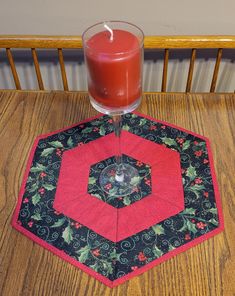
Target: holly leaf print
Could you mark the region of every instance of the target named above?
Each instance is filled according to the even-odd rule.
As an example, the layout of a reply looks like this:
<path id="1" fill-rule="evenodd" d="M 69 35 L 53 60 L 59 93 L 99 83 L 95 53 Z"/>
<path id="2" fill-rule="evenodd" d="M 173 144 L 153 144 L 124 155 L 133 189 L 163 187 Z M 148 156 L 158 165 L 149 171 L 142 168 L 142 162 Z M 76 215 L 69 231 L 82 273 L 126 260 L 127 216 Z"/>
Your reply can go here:
<path id="1" fill-rule="evenodd" d="M 84 129 L 80 132 L 82 132 L 84 134 L 92 132 L 92 129 L 94 128 L 88 127 Z"/>
<path id="2" fill-rule="evenodd" d="M 190 140 L 186 140 L 183 144 L 182 150 L 184 151 L 185 150 L 189 148 L 191 140 L 190 142 Z"/>
<path id="3" fill-rule="evenodd" d="M 30 185 L 30 188 L 27 190 L 31 193 L 36 191 L 38 187 L 37 183 L 32 183 L 34 184 Z M 28 185 L 28 187 L 29 187 L 29 186 Z"/>
<path id="4" fill-rule="evenodd" d="M 164 228 L 160 225 L 159 225 L 155 224 L 157 225 L 152 226 L 152 228 L 156 235 L 160 235 L 165 233 L 165 232 Z"/>
<path id="5" fill-rule="evenodd" d="M 43 186 L 46 190 L 51 191 L 55 189 L 56 187 L 55 186 L 51 184 L 46 183 L 44 184 L 43 185 Z"/>
<path id="6" fill-rule="evenodd" d="M 162 256 L 163 254 L 163 252 L 155 245 L 152 251 L 153 251 L 154 256 L 158 258 Z"/>
<path id="7" fill-rule="evenodd" d="M 131 200 L 130 200 L 129 196 L 125 196 L 123 199 L 123 203 L 126 205 L 130 205 L 131 204 Z"/>
<path id="8" fill-rule="evenodd" d="M 105 270 L 107 275 L 110 274 L 114 273 L 113 272 L 113 266 L 111 262 L 105 261 L 103 260 L 102 264 L 103 266 L 104 271 Z"/>
<path id="9" fill-rule="evenodd" d="M 101 125 L 99 130 L 99 134 L 102 136 L 104 136 L 106 133 L 105 129 L 103 125 Z"/>
<path id="10" fill-rule="evenodd" d="M 186 172 L 186 176 L 188 176 L 189 177 L 191 181 L 195 179 L 197 175 L 195 167 L 194 167 L 191 165 L 190 165 L 187 170 Z"/>
<path id="11" fill-rule="evenodd" d="M 67 142 L 67 145 L 71 148 L 72 148 L 74 144 L 73 143 L 72 137 L 70 136 Z"/>
<path id="12" fill-rule="evenodd" d="M 86 246 L 84 247 L 77 251 L 77 252 L 79 255 L 78 259 L 79 261 L 79 262 L 83 263 L 88 259 L 90 251 L 91 250 L 89 246 Z"/>
<path id="13" fill-rule="evenodd" d="M 198 231 L 195 224 L 188 220 L 187 219 L 186 226 L 187 224 L 187 229 L 191 232 L 196 233 Z"/>
<path id="14" fill-rule="evenodd" d="M 53 141 L 48 143 L 55 148 L 63 148 L 63 144 L 61 142 L 57 141 Z"/>
<path id="15" fill-rule="evenodd" d="M 66 219 L 64 216 L 63 218 L 59 219 L 50 227 L 55 228 L 56 228 L 61 226 L 65 223 Z"/>
<path id="16" fill-rule="evenodd" d="M 184 215 L 190 215 L 195 216 L 195 213 L 196 209 L 192 208 L 187 208 L 181 213 Z"/>
<path id="17" fill-rule="evenodd" d="M 197 229 L 195 224 L 188 219 L 187 218 L 184 222 L 184 223 L 183 227 L 179 230 L 181 232 L 186 230 L 195 234 L 198 230 Z"/>
<path id="18" fill-rule="evenodd" d="M 32 167 L 31 167 L 30 171 L 33 173 L 38 173 L 43 171 L 47 168 L 45 166 L 39 163 L 36 163 L 36 165 Z"/>
<path id="19" fill-rule="evenodd" d="M 31 216 L 31 218 L 37 221 L 43 220 L 42 219 L 40 213 L 35 213 L 35 214 Z"/>
<path id="20" fill-rule="evenodd" d="M 71 227 L 68 225 L 64 230 L 62 234 L 62 236 L 65 242 L 69 244 L 70 244 L 73 239 L 72 234 L 73 236 L 73 231 Z"/>
<path id="21" fill-rule="evenodd" d="M 164 137 L 160 139 L 162 140 L 162 142 L 167 145 L 170 146 L 177 146 L 177 144 L 175 140 L 171 138 Z"/>
<path id="22" fill-rule="evenodd" d="M 37 193 L 36 194 L 32 196 L 32 201 L 33 205 L 35 205 L 41 200 L 41 196 Z"/>
<path id="23" fill-rule="evenodd" d="M 141 118 L 139 124 L 140 125 L 145 125 L 147 121 L 145 118 Z"/>
<path id="24" fill-rule="evenodd" d="M 46 167 L 39 163 L 36 163 L 36 166 L 31 167 L 30 171 L 33 173 L 41 172 L 45 170 L 46 168 Z"/>
<path id="25" fill-rule="evenodd" d="M 99 266 L 97 262 L 95 262 L 95 264 L 88 266 L 91 268 L 97 272 L 98 272 L 99 268 Z"/>
<path id="26" fill-rule="evenodd" d="M 202 190 L 206 189 L 205 188 L 204 185 L 195 184 L 194 186 L 191 186 L 185 189 L 188 191 L 191 191 L 192 192 L 196 195 L 197 199 L 201 197 L 199 196 L 203 194 L 200 194 Z"/>
<path id="27" fill-rule="evenodd" d="M 128 131 L 129 131 L 130 127 L 126 124 L 122 126 L 122 129 Z"/>
<path id="28" fill-rule="evenodd" d="M 120 261 L 120 258 L 121 254 L 118 254 L 115 248 L 112 253 L 111 251 L 109 258 L 112 260 L 119 261 Z"/>
<path id="29" fill-rule="evenodd" d="M 137 185 L 139 183 L 140 177 L 138 176 L 134 176 L 136 177 L 131 178 L 130 184 L 133 186 Z"/>
<path id="30" fill-rule="evenodd" d="M 89 185 L 93 185 L 96 184 L 96 178 L 92 177 L 89 177 L 89 182 L 88 183 Z"/>
<path id="31" fill-rule="evenodd" d="M 219 222 L 215 219 L 213 218 L 208 221 L 208 222 L 216 226 L 218 226 Z"/>
<path id="32" fill-rule="evenodd" d="M 41 156 L 41 157 L 45 157 L 49 155 L 50 154 L 52 154 L 55 149 L 56 148 L 54 148 L 50 147 L 52 148 L 47 148 L 42 151 Z"/>
<path id="33" fill-rule="evenodd" d="M 29 176 L 27 180 L 27 183 L 31 183 L 34 179 L 30 176 Z"/>
<path id="34" fill-rule="evenodd" d="M 218 212 L 217 208 L 212 208 L 208 210 L 209 212 L 215 215 L 219 214 L 218 213 Z"/>

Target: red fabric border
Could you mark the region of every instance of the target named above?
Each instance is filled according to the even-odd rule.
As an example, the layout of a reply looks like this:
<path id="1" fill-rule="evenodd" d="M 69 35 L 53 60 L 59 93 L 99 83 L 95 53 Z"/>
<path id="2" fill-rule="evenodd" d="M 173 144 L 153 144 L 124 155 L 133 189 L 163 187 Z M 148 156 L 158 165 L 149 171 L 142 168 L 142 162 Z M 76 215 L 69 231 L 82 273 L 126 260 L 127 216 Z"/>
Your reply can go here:
<path id="1" fill-rule="evenodd" d="M 84 123 L 101 116 L 96 116 L 92 118 L 87 119 L 83 121 L 65 128 L 57 130 L 47 134 L 42 135 L 36 138 L 32 147 L 28 161 L 26 167 L 16 207 L 12 218 L 11 225 L 20 232 L 46 249 L 89 274 L 109 287 L 112 288 L 124 282 L 137 275 L 139 275 L 151 268 L 176 255 L 210 238 L 224 230 L 224 221 L 222 211 L 222 205 L 221 201 L 214 167 L 213 160 L 212 152 L 210 146 L 209 139 L 205 137 L 172 124 L 162 121 L 157 120 L 149 116 L 144 115 L 137 112 L 133 112 L 138 115 L 146 118 L 150 120 L 164 124 L 191 134 L 206 141 L 213 183 L 214 186 L 215 198 L 218 211 L 219 220 L 219 224 L 218 228 L 195 239 L 176 249 L 171 251 L 159 258 L 132 272 L 114 281 L 113 282 L 86 266 L 80 263 L 63 252 L 52 246 L 25 229 L 17 223 L 20 208 L 28 176 L 33 158 L 38 142 L 41 139 L 76 126 L 83 123 Z"/>

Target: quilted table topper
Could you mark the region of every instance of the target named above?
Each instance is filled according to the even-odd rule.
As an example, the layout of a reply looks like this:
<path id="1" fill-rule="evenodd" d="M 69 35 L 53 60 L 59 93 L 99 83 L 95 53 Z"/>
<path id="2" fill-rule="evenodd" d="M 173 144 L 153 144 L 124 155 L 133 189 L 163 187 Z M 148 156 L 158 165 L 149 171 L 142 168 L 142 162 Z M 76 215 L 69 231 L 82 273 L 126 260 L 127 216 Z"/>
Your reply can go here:
<path id="1" fill-rule="evenodd" d="M 31 151 L 17 205 L 12 221 L 14 227 L 32 240 L 111 287 L 115 286 L 135 276 L 216 234 L 223 230 L 223 220 L 219 194 L 214 171 L 212 157 L 208 140 L 204 137 L 170 124 L 153 119 L 137 113 L 123 115 L 123 129 L 121 141 L 123 160 L 136 168 L 141 180 L 130 195 L 115 197 L 115 187 L 107 183 L 107 192 L 102 191 L 99 185 L 99 175 L 103 168 L 115 162 L 115 139 L 111 118 L 106 115 L 90 119 L 70 127 L 37 138 Z"/>

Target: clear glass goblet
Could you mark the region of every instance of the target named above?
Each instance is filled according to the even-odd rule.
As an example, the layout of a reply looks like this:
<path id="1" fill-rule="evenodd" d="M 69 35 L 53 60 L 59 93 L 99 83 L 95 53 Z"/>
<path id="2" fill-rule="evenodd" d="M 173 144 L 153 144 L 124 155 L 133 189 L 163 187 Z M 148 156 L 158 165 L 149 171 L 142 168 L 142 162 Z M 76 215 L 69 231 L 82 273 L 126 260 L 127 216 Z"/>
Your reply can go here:
<path id="1" fill-rule="evenodd" d="M 116 138 L 116 148 L 115 163 L 104 168 L 100 175 L 99 179 L 100 187 L 105 193 L 110 193 L 107 184 L 111 184 L 111 187 L 115 189 L 112 194 L 117 197 L 131 194 L 140 181 L 138 171 L 132 166 L 124 162 L 122 158 L 121 145 L 122 115 L 131 112 L 137 108 L 141 102 L 142 90 L 143 52 L 144 35 L 141 29 L 131 23 L 118 21 L 109 21 L 96 24 L 88 28 L 82 35 L 85 61 L 87 71 L 88 89 L 91 105 L 98 111 L 105 114 L 109 114 L 113 118 L 114 131 Z"/>

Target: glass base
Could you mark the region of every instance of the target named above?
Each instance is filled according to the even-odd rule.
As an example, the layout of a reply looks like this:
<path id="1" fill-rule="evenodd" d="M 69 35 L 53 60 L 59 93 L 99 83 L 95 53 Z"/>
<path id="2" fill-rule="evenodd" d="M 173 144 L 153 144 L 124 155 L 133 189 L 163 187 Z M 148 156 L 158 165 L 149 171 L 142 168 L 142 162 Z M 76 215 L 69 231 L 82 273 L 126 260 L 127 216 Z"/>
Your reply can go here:
<path id="1" fill-rule="evenodd" d="M 98 103 L 93 97 L 89 94 L 90 101 L 92 106 L 98 111 L 104 114 L 115 115 L 120 115 L 125 114 L 131 112 L 137 108 L 140 104 L 141 100 L 141 97 L 134 101 L 131 105 L 119 107 L 108 107 Z"/>
<path id="2" fill-rule="evenodd" d="M 117 164 L 112 164 L 103 169 L 99 178 L 99 181 L 101 189 L 105 192 L 111 196 L 116 197 L 122 197 L 131 194 L 135 189 L 138 185 L 140 181 L 140 178 L 137 169 L 128 164 L 124 163 L 123 163 L 118 166 Z"/>

